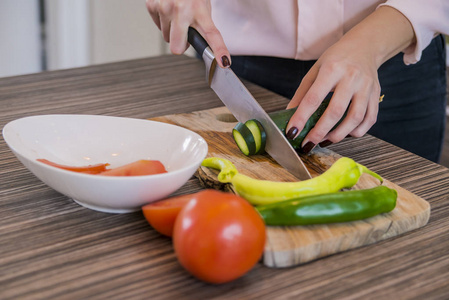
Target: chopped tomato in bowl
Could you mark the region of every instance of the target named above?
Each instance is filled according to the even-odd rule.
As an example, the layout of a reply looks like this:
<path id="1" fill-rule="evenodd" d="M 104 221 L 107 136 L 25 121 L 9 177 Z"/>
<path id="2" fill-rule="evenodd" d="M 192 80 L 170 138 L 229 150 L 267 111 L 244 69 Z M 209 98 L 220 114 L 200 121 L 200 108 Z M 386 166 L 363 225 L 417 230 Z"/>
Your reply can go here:
<path id="1" fill-rule="evenodd" d="M 158 174 L 167 173 L 165 166 L 158 160 L 141 160 L 112 169 L 108 169 L 109 163 L 102 163 L 93 165 L 83 166 L 68 166 L 55 163 L 45 159 L 37 159 L 37 161 L 44 163 L 51 166 L 70 171 L 88 174 L 91 174 L 107 176 L 141 176 Z"/>
<path id="2" fill-rule="evenodd" d="M 103 212 L 122 213 L 140 210 L 143 205 L 168 197 L 186 183 L 193 175 L 207 154 L 207 143 L 199 134 L 181 127 L 166 123 L 139 119 L 92 115 L 70 115 L 44 115 L 21 118 L 8 123 L 3 129 L 3 136 L 10 149 L 28 170 L 50 187 L 85 207 Z M 44 159 L 59 166 L 52 166 L 37 159 Z M 106 176 L 100 176 L 104 172 Z"/>

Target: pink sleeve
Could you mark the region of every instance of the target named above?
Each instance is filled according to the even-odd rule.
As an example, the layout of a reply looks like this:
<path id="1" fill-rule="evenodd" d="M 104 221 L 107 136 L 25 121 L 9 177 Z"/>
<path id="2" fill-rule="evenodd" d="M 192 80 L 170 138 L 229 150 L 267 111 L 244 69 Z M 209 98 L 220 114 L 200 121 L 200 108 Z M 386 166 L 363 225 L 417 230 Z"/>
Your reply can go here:
<path id="1" fill-rule="evenodd" d="M 449 0 L 388 0 L 387 2 L 379 6 L 389 6 L 394 8 L 401 12 L 408 19 L 412 25 L 416 36 L 417 43 L 404 50 L 404 64 L 414 64 L 420 60 L 422 52 L 430 43 L 435 36 L 440 33 L 449 34 Z"/>

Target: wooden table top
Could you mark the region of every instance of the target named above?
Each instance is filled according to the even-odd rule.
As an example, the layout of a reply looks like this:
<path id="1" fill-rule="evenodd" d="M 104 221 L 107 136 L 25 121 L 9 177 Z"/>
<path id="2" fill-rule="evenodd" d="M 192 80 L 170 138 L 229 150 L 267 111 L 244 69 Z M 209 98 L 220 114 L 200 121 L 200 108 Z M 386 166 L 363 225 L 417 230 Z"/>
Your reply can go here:
<path id="1" fill-rule="evenodd" d="M 279 299 L 283 298 L 306 299 L 358 299 L 362 298 L 441 299 L 449 297 L 449 170 L 370 136 L 357 139 L 349 139 L 330 147 L 335 152 L 352 158 L 388 179 L 429 201 L 432 209 L 429 224 L 422 228 L 375 244 L 327 257 L 300 266 L 284 269 L 268 268 L 259 263 L 248 274 L 233 282 L 221 285 L 211 285 L 197 280 L 184 271 L 174 256 L 171 240 L 156 233 L 147 223 L 140 212 L 125 214 L 107 214 L 86 209 L 48 187 L 31 174 L 14 156 L 1 138 L 0 147 L 0 299 L 86 299 L 96 298 L 133 299 L 253 299 Z M 189 112 L 223 106 L 220 101 L 206 84 L 203 64 L 198 60 L 182 56 L 164 56 L 124 62 L 21 76 L 0 79 L 0 128 L 8 122 L 24 116 L 58 113 L 110 115 L 145 119 L 168 114 Z M 249 89 L 268 112 L 284 108 L 288 100 L 249 83 Z M 175 194 L 191 193 L 201 189 L 197 179 L 193 178 Z"/>

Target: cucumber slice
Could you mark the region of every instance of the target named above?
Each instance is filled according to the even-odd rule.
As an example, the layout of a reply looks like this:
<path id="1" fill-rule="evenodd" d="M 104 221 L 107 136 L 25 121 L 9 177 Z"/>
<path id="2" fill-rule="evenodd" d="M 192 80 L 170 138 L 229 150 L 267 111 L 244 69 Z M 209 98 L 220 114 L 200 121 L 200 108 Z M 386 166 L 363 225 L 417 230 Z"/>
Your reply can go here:
<path id="1" fill-rule="evenodd" d="M 242 153 L 248 156 L 256 153 L 256 145 L 253 134 L 252 133 L 250 129 L 243 123 L 238 122 L 234 128 L 232 132 L 235 141 L 238 147 Z"/>
<path id="2" fill-rule="evenodd" d="M 248 156 L 251 155 L 263 153 L 265 151 L 266 137 L 266 133 L 263 128 L 262 124 L 258 120 L 252 119 L 242 123 L 237 123 L 233 130 L 233 136 L 236 143 L 242 153 Z"/>
<path id="3" fill-rule="evenodd" d="M 262 125 L 259 121 L 255 119 L 252 119 L 245 122 L 245 124 L 251 132 L 254 138 L 256 149 L 255 154 L 260 154 L 265 152 L 266 137 L 266 133 Z"/>

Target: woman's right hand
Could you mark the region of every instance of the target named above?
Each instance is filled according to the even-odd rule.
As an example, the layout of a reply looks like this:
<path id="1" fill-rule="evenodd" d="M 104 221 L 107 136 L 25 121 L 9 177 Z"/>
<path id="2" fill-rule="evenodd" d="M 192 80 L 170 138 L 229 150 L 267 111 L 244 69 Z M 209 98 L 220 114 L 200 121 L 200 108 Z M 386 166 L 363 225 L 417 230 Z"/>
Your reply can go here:
<path id="1" fill-rule="evenodd" d="M 231 63 L 229 52 L 219 31 L 213 23 L 211 15 L 211 7 L 210 0 L 147 0 L 146 3 L 147 8 L 153 20 L 161 31 L 165 41 L 170 43 L 170 51 L 174 54 L 181 54 L 185 52 L 189 46 L 187 39 L 188 27 L 193 27 L 202 35 L 209 45 L 215 56 L 220 67 L 229 67 Z"/>

